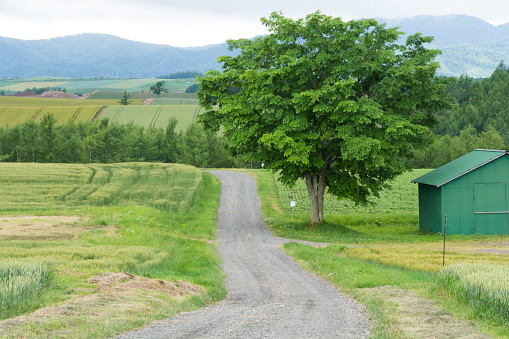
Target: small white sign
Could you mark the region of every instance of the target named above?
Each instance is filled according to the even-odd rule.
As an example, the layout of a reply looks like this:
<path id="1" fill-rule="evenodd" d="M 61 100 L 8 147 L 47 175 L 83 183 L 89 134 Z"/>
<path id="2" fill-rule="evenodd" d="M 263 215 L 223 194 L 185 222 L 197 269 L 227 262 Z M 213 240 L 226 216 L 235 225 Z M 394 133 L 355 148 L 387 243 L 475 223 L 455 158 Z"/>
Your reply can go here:
<path id="1" fill-rule="evenodd" d="M 291 201 L 291 207 L 295 207 L 296 206 L 296 202 L 295 201 Z"/>

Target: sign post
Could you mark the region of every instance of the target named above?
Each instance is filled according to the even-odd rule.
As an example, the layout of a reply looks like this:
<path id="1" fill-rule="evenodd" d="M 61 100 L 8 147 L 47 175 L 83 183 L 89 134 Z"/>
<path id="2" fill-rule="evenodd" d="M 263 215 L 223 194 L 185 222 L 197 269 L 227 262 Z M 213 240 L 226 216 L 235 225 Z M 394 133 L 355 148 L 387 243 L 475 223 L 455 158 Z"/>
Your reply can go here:
<path id="1" fill-rule="evenodd" d="M 292 208 L 292 223 L 294 220 L 294 207 L 296 206 L 296 202 L 295 201 L 291 201 L 290 204 Z"/>

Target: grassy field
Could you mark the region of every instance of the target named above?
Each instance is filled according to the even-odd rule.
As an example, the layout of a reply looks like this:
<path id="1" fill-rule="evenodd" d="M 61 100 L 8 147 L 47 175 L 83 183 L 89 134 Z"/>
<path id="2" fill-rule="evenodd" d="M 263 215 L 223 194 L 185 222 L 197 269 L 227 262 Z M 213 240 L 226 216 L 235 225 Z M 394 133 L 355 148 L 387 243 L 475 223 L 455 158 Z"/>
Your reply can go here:
<path id="1" fill-rule="evenodd" d="M 283 246 L 284 250 L 305 268 L 314 272 L 365 304 L 375 322 L 372 332 L 374 338 L 428 337 L 431 333 L 438 338 L 462 336 L 483 337 L 482 331 L 498 337 L 509 337 L 509 325 L 505 302 L 499 302 L 501 296 L 508 296 L 507 275 L 496 273 L 505 270 L 509 262 L 509 236 L 456 235 L 447 237 L 445 261 L 447 270 L 443 271 L 442 265 L 443 235 L 419 232 L 417 202 L 417 186 L 409 182 L 427 171 L 417 170 L 404 174 L 392 183 L 393 191 L 383 191 L 376 205 L 364 207 L 327 197 L 324 212 L 326 222 L 316 226 L 308 225 L 309 216 L 305 188 L 302 182 L 291 191 L 275 183 L 275 177 L 267 170 L 248 171 L 257 179 L 264 218 L 276 235 L 295 239 L 332 244 L 322 249 L 297 243 L 289 243 Z M 476 265 L 467 272 L 454 269 L 455 265 Z M 440 277 L 450 269 L 457 277 L 449 280 Z M 474 275 L 486 277 L 482 280 L 482 288 L 476 288 L 471 282 L 481 280 Z M 293 223 L 290 205 L 291 200 L 297 201 Z M 485 312 L 486 308 L 495 311 Z M 478 299 L 481 303 L 471 302 Z"/>
<path id="2" fill-rule="evenodd" d="M 5 265 L 0 267 L 0 290 L 16 285 L 8 296 L 3 294 L 5 307 L 0 311 L 0 337 L 33 338 L 62 337 L 85 338 L 107 338 L 158 319 L 170 317 L 176 313 L 193 309 L 223 298 L 226 293 L 217 255 L 217 247 L 210 241 L 215 239 L 215 221 L 219 201 L 220 187 L 216 178 L 189 165 L 130 163 L 106 165 L 26 164 L 0 163 L 0 261 L 21 272 L 12 276 L 2 273 Z M 47 267 L 51 268 L 52 276 L 47 279 L 27 279 L 37 267 L 46 277 Z M 23 286 L 40 286 L 30 295 Z M 24 313 L 26 321 L 20 321 L 14 317 Z"/>
<path id="3" fill-rule="evenodd" d="M 103 106 L 118 105 L 118 99 L 89 100 L 87 99 L 67 99 L 45 98 L 16 97 L 6 96 L 0 96 L 0 107 L 45 107 L 68 106 Z M 143 104 L 143 100 L 133 100 L 132 105 L 139 105 Z"/>
<path id="4" fill-rule="evenodd" d="M 161 127 L 165 128 L 167 126 L 169 118 L 173 117 L 177 118 L 178 122 L 176 130 L 179 131 L 185 128 L 194 121 L 196 116 L 200 109 L 199 106 L 183 105 L 161 105 L 139 106 L 118 106 L 109 106 L 105 111 L 101 118 L 109 118 L 112 123 L 126 124 L 130 122 L 146 127 Z"/>
<path id="5" fill-rule="evenodd" d="M 165 87 L 171 92 L 184 92 L 186 88 L 195 83 L 195 78 L 183 79 L 156 79 L 152 78 L 132 79 L 87 79 L 83 80 L 79 79 L 66 79 L 56 78 L 47 80 L 35 79 L 4 79 L 0 81 L 0 91 L 18 92 L 23 91 L 28 88 L 58 87 L 65 88 L 68 93 L 91 93 L 95 91 L 116 92 L 122 92 L 125 90 L 129 92 L 136 92 L 148 90 L 158 81 L 166 81 Z"/>
<path id="6" fill-rule="evenodd" d="M 76 106 L 32 107 L 4 107 L 0 106 L 0 126 L 14 126 L 15 124 L 22 123 L 28 120 L 40 121 L 45 114 L 49 113 L 53 113 L 53 114 L 59 123 L 66 123 L 70 118 L 78 122 L 83 122 L 91 120 L 92 118 L 102 110 L 103 106 Z"/>

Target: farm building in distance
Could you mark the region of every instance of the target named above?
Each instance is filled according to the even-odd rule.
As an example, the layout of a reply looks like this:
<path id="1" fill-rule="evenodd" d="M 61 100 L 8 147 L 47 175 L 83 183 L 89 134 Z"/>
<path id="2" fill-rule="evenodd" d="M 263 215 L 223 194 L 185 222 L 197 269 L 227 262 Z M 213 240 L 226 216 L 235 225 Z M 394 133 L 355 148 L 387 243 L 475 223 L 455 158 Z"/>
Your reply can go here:
<path id="1" fill-rule="evenodd" d="M 446 234 L 508 234 L 509 176 L 509 152 L 500 150 L 484 150 L 478 149 L 411 181 L 418 184 L 419 200 L 419 219 L 420 229 L 443 234 L 445 217 L 447 215 Z"/>

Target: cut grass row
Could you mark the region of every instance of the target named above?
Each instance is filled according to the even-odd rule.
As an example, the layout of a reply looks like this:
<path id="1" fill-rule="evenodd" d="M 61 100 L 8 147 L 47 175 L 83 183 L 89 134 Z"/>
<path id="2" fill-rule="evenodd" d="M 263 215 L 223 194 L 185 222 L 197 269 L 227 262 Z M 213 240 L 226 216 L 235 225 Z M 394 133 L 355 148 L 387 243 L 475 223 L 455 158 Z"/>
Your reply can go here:
<path id="1" fill-rule="evenodd" d="M 217 248 L 211 241 L 215 236 L 215 221 L 219 201 L 220 187 L 216 178 L 191 166 L 168 164 L 148 164 L 132 163 L 109 165 L 14 164 L 1 163 L 0 168 L 0 229 L 0 261 L 6 262 L 15 258 L 17 262 L 50 262 L 56 273 L 53 281 L 25 312 L 48 306 L 71 307 L 80 312 L 72 312 L 62 315 L 49 313 L 44 318 L 33 318 L 28 322 L 17 323 L 12 327 L 8 319 L 0 324 L 0 336 L 27 338 L 38 337 L 53 337 L 64 332 L 66 336 L 79 338 L 92 337 L 110 337 L 158 319 L 167 318 L 179 312 L 201 307 L 206 303 L 224 298 L 226 292 L 216 252 Z M 104 272 L 121 272 L 171 282 L 182 280 L 205 287 L 206 295 L 173 297 L 163 292 L 135 290 L 125 293 L 101 294 L 97 287 L 86 282 L 88 278 Z M 48 226 L 48 232 L 23 231 L 38 221 L 14 222 L 18 215 L 57 215 L 76 218 L 72 223 L 58 222 Z M 8 233 L 8 224 L 15 224 L 18 229 Z M 11 313 L 7 317 L 15 316 L 17 312 Z"/>

